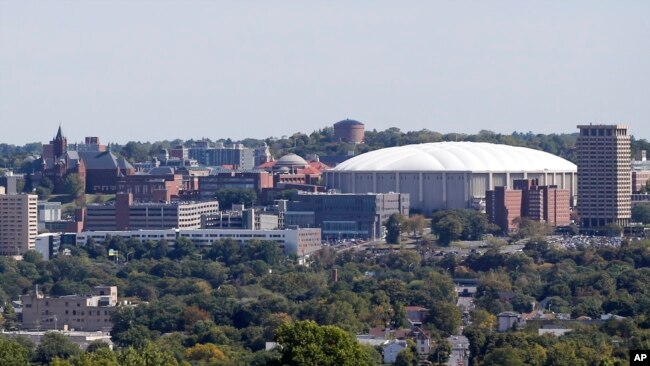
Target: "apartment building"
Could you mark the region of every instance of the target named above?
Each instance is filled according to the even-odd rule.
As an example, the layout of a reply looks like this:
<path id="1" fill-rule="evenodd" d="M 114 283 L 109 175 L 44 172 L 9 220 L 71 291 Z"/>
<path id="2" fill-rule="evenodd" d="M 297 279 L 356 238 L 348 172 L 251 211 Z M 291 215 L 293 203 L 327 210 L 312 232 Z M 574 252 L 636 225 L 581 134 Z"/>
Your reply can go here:
<path id="1" fill-rule="evenodd" d="M 5 194 L 5 188 L 0 186 L 0 255 L 9 256 L 21 255 L 28 250 L 35 248 L 35 242 L 38 231 L 37 202 L 37 196 L 28 194 Z"/>

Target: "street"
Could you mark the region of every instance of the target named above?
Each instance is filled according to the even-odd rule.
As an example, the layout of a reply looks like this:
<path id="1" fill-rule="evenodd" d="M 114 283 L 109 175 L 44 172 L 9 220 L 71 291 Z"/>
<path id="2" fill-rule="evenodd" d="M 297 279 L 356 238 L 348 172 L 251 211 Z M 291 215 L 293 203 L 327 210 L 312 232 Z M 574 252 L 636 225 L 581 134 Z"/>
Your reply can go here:
<path id="1" fill-rule="evenodd" d="M 461 366 L 459 365 L 467 366 L 467 357 L 469 341 L 465 336 L 459 335 L 454 335 L 447 339 L 452 346 L 452 352 L 450 356 L 449 360 L 446 364 L 450 366 Z"/>

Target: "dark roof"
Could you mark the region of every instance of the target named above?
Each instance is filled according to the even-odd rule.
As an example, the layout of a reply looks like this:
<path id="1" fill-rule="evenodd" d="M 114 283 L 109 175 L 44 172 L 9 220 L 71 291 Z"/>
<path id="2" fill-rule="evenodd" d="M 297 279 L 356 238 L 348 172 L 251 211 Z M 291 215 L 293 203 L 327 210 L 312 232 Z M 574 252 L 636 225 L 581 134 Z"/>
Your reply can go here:
<path id="1" fill-rule="evenodd" d="M 333 124 L 335 125 L 333 126 L 348 126 L 357 125 L 361 125 L 363 126 L 364 124 L 356 120 L 346 119 Z"/>
<path id="2" fill-rule="evenodd" d="M 78 152 L 79 155 L 84 162 L 87 170 L 95 170 L 118 169 L 116 168 L 125 169 L 134 169 L 132 165 L 122 157 L 116 157 L 113 153 L 109 151 L 103 152 Z"/>
<path id="3" fill-rule="evenodd" d="M 174 168 L 166 166 L 163 166 L 159 167 L 151 168 L 148 172 L 148 174 L 153 175 L 168 175 L 175 174 L 175 172 Z"/>
<path id="4" fill-rule="evenodd" d="M 61 126 L 59 126 L 56 137 L 55 136 L 55 140 L 62 140 L 63 138 L 63 136 Z"/>

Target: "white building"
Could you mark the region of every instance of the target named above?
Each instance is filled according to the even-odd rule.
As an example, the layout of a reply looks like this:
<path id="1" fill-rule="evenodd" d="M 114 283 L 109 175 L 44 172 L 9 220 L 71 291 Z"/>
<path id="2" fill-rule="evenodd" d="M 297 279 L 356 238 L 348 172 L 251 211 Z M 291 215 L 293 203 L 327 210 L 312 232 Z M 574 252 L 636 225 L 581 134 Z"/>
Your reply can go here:
<path id="1" fill-rule="evenodd" d="M 230 239 L 238 241 L 243 244 L 252 240 L 269 241 L 276 241 L 287 255 L 293 254 L 302 257 L 321 249 L 321 230 L 317 228 L 306 228 L 304 229 L 266 230 L 226 229 L 187 229 L 120 231 L 90 231 L 76 234 L 76 241 L 78 245 L 85 245 L 91 237 L 95 242 L 103 242 L 108 237 L 121 237 L 127 240 L 132 239 L 143 241 L 149 241 L 168 240 L 173 247 L 173 241 L 179 238 L 188 238 L 198 247 L 210 247 L 215 240 Z"/>
<path id="2" fill-rule="evenodd" d="M 383 356 L 385 364 L 391 364 L 395 363 L 398 353 L 403 350 L 408 346 L 406 340 L 393 340 L 385 344 L 383 348 Z"/>
<path id="3" fill-rule="evenodd" d="M 365 153 L 345 161 L 325 173 L 325 179 L 328 187 L 337 189 L 344 193 L 384 193 L 391 192 L 408 193 L 410 197 L 410 207 L 427 212 L 437 209 L 456 208 L 468 208 L 480 205 L 481 200 L 485 200 L 485 192 L 497 186 L 505 186 L 512 188 L 514 179 L 538 179 L 540 185 L 556 185 L 561 189 L 569 189 L 572 197 L 576 196 L 576 182 L 577 166 L 569 161 L 542 151 L 521 147 L 487 143 L 465 142 L 440 142 L 386 148 Z"/>
<path id="4" fill-rule="evenodd" d="M 41 230 L 45 229 L 45 222 L 52 222 L 61 221 L 62 217 L 61 216 L 62 211 L 60 202 L 56 202 L 38 201 L 37 205 L 38 213 L 38 229 Z"/>
<path id="5" fill-rule="evenodd" d="M 56 256 L 59 250 L 61 239 L 61 234 L 55 233 L 43 233 L 45 234 L 40 234 L 36 237 L 35 246 L 35 250 L 42 254 L 44 260 L 49 260 Z"/>

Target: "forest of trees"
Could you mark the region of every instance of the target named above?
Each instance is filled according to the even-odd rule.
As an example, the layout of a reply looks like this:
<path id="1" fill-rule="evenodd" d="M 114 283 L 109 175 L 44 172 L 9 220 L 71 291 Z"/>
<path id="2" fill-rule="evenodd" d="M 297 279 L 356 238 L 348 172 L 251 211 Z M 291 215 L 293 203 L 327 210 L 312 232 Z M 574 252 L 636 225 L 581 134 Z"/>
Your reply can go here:
<path id="1" fill-rule="evenodd" d="M 185 362 L 194 365 L 297 365 L 305 363 L 290 360 L 328 351 L 316 346 L 322 334 L 329 334 L 340 342 L 344 356 L 331 355 L 334 365 L 341 357 L 360 360 L 354 365 L 373 365 L 379 363 L 378 350 L 350 345 L 351 336 L 374 327 L 405 324 L 403 306 L 417 305 L 432 309 L 423 326 L 432 333 L 434 348 L 445 349 L 444 337 L 457 332 L 461 323 L 452 277 L 476 278 L 479 282 L 471 324 L 463 330 L 469 339 L 473 365 L 625 365 L 628 348 L 650 348 L 650 292 L 645 285 L 650 279 L 650 241 L 626 242 L 620 247 L 562 249 L 538 238 L 529 240 L 522 253 L 504 254 L 495 246 L 482 253 L 471 253 L 465 258 L 449 253 L 443 256 L 423 256 L 415 251 L 402 250 L 379 256 L 365 253 L 346 252 L 337 255 L 329 248 L 320 253 L 309 267 L 297 265 L 294 258 L 284 256 L 275 242 L 257 242 L 244 246 L 230 240 L 218 241 L 211 248 L 197 249 L 190 240 L 183 238 L 174 243 L 125 241 L 120 238 L 112 238 L 104 243 L 90 242 L 86 248 L 70 247 L 72 254 L 44 262 L 36 252 L 29 252 L 22 262 L 0 257 L 0 304 L 33 290 L 35 283 L 50 296 L 90 293 L 92 286 L 104 284 L 118 285 L 120 296 L 140 305 L 133 307 L 121 307 L 114 315 L 113 340 L 118 347 L 117 351 L 108 351 L 98 344 L 88 352 L 68 352 L 60 340 L 36 347 L 25 341 L 17 342 L 0 339 L 0 364 L 8 364 L 12 356 L 37 364 L 92 365 L 91 359 L 108 358 L 105 364 L 125 364 L 127 358 L 157 357 L 172 365 Z M 499 334 L 495 333 L 495 315 L 503 311 L 527 312 L 543 301 L 546 305 L 545 310 L 598 319 L 601 314 L 616 314 L 626 319 L 575 326 L 573 331 L 559 338 L 537 336 L 535 329 Z M 266 341 L 288 342 L 296 337 L 295 332 L 312 332 L 315 350 L 307 352 L 288 343 L 282 350 L 264 351 Z M 116 264 L 106 256 L 109 248 L 132 254 L 127 264 L 124 257 Z M 6 307 L 1 323 L 8 328 L 17 321 L 10 308 Z M 338 282 L 332 281 L 333 268 L 338 270 Z M 512 294 L 505 301 L 502 295 L 504 291 Z"/>

